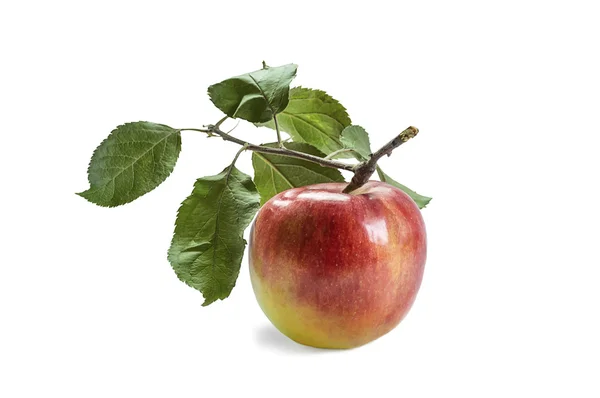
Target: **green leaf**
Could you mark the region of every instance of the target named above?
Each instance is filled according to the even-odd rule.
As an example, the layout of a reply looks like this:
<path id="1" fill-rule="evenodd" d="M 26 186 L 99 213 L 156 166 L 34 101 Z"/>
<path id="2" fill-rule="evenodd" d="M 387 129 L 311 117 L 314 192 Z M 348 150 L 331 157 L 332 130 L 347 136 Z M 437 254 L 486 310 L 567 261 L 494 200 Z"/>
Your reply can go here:
<path id="1" fill-rule="evenodd" d="M 351 121 L 345 108 L 336 100 L 323 91 L 299 87 L 291 88 L 288 106 L 277 117 L 280 129 L 290 135 L 294 141 L 307 143 L 315 147 L 324 153 L 328 154 L 343 148 L 340 136 L 344 128 L 350 125 Z M 270 128 L 274 129 L 274 122 L 263 124 Z"/>
<path id="2" fill-rule="evenodd" d="M 297 65 L 289 64 L 278 67 L 265 67 L 260 70 L 228 79 L 208 87 L 208 93 L 214 105 L 230 117 L 244 119 L 251 122 L 266 122 L 272 119 L 274 115 L 280 112 L 288 105 L 289 97 L 289 86 L 296 74 Z"/>
<path id="3" fill-rule="evenodd" d="M 370 146 L 370 142 L 368 134 L 365 129 L 360 126 L 356 125 L 352 125 L 347 127 L 342 131 L 341 136 L 341 141 L 345 148 L 352 149 L 362 158 L 358 160 L 367 160 L 371 156 L 372 152 Z"/>
<path id="4" fill-rule="evenodd" d="M 259 195 L 250 177 L 231 165 L 219 174 L 198 179 L 190 196 L 184 200 L 178 212 L 173 239 L 168 254 L 168 258 L 178 278 L 190 286 L 202 292 L 205 300 L 203 307 L 217 300 L 227 298 L 235 285 L 238 276 L 246 242 L 243 238 L 243 232 L 252 220 L 259 207 Z"/>
<path id="5" fill-rule="evenodd" d="M 382 171 L 380 167 L 377 165 L 377 172 L 379 177 L 381 181 L 387 183 L 400 189 L 409 195 L 413 199 L 420 209 L 424 208 L 431 200 L 432 198 L 421 195 L 413 191 L 407 187 L 401 184 L 394 180 Z"/>
<path id="6" fill-rule="evenodd" d="M 255 173 L 255 183 L 261 197 L 261 205 L 277 194 L 286 190 L 297 187 L 320 183 L 333 182 L 343 182 L 344 179 L 339 170 L 331 168 L 324 167 L 314 163 L 300 159 L 292 158 L 285 156 L 253 152 L 252 156 L 252 160 Z M 286 148 L 322 157 L 324 156 L 321 152 L 308 144 L 291 142 L 284 144 Z M 277 144 L 266 144 L 275 148 Z"/>
<path id="7" fill-rule="evenodd" d="M 181 150 L 181 136 L 179 131 L 165 125 L 146 122 L 135 122 L 119 126 L 101 143 L 92 156 L 88 171 L 89 189 L 78 194 L 89 201 L 101 206 L 112 207 L 128 203 L 149 192 L 162 183 L 172 172 Z"/>

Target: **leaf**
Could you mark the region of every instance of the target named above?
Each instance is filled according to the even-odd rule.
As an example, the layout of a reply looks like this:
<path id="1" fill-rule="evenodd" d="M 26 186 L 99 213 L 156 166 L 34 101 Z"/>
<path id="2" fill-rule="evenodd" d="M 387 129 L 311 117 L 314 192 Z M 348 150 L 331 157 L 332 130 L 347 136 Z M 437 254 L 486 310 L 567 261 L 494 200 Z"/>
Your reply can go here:
<path id="1" fill-rule="evenodd" d="M 358 160 L 367 160 L 371 156 L 372 152 L 370 147 L 370 143 L 368 134 L 364 128 L 360 126 L 356 125 L 352 125 L 347 127 L 342 131 L 341 136 L 341 141 L 345 148 L 352 149 L 358 153 L 362 159 Z"/>
<path id="2" fill-rule="evenodd" d="M 208 93 L 214 105 L 230 117 L 244 119 L 251 122 L 266 122 L 272 119 L 274 115 L 280 112 L 288 105 L 289 97 L 289 86 L 296 74 L 297 65 L 289 64 L 278 67 L 265 67 L 260 70 L 228 79 L 208 87 Z"/>
<path id="3" fill-rule="evenodd" d="M 409 195 L 413 199 L 420 209 L 424 208 L 431 200 L 432 198 L 421 195 L 413 191 L 407 187 L 401 184 L 394 180 L 382 171 L 380 167 L 377 165 L 377 172 L 379 177 L 381 181 L 387 183 L 400 189 Z"/>
<path id="4" fill-rule="evenodd" d="M 344 147 L 340 139 L 343 129 L 352 123 L 345 108 L 336 100 L 323 91 L 299 87 L 291 88 L 288 106 L 277 117 L 280 129 L 290 135 L 294 141 L 307 143 L 315 147 L 322 152 L 328 154 Z M 264 125 L 274 130 L 274 122 L 270 121 Z"/>
<path id="5" fill-rule="evenodd" d="M 314 163 L 300 159 L 292 158 L 285 156 L 253 152 L 252 157 L 252 161 L 255 173 L 254 179 L 261 198 L 261 205 L 277 194 L 286 190 L 297 187 L 320 183 L 333 182 L 343 182 L 344 179 L 339 170 L 331 168 L 324 167 Z M 286 148 L 322 157 L 324 156 L 321 152 L 308 144 L 290 142 L 285 144 Z M 266 144 L 275 148 L 276 144 Z"/>
<path id="6" fill-rule="evenodd" d="M 168 258 L 178 278 L 190 286 L 202 292 L 205 300 L 203 306 L 208 305 L 219 299 L 227 298 L 235 285 L 238 276 L 246 242 L 243 238 L 243 232 L 252 220 L 259 207 L 259 195 L 250 177 L 231 165 L 219 174 L 198 179 L 190 196 L 184 200 L 178 211 L 173 239 L 168 254 Z"/>
<path id="7" fill-rule="evenodd" d="M 165 125 L 146 122 L 135 122 L 118 126 L 98 147 L 93 154 L 88 170 L 89 189 L 78 194 L 89 201 L 101 206 L 112 207 L 128 203 L 151 191 L 163 182 L 172 172 L 181 150 L 181 136 L 179 131 Z"/>

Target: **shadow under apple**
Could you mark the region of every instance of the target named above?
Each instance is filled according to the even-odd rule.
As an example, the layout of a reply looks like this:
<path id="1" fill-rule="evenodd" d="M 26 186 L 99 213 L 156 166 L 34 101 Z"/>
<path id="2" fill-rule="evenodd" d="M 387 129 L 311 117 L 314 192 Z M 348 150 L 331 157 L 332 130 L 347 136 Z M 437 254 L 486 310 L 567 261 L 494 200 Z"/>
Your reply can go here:
<path id="1" fill-rule="evenodd" d="M 271 324 L 262 324 L 256 331 L 256 341 L 261 347 L 281 352 L 295 354 L 305 354 L 310 355 L 327 353 L 338 352 L 341 350 L 324 349 L 307 346 L 297 343 L 284 335 L 280 332 Z"/>

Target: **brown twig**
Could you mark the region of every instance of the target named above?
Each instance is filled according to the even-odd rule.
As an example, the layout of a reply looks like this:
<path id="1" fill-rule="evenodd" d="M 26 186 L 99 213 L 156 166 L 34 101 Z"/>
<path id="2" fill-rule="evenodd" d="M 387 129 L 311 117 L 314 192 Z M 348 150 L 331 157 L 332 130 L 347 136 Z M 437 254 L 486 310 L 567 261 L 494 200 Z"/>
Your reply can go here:
<path id="1" fill-rule="evenodd" d="M 415 127 L 410 126 L 402 132 L 396 137 L 370 156 L 369 160 L 362 163 L 355 169 L 353 178 L 347 187 L 342 191 L 345 193 L 349 193 L 357 189 L 365 184 L 376 170 L 377 162 L 385 155 L 391 155 L 393 150 L 418 134 L 419 130 Z"/>
<path id="2" fill-rule="evenodd" d="M 285 148 L 271 147 L 253 144 L 232 136 L 222 131 L 218 125 L 209 125 L 204 129 L 199 129 L 191 128 L 179 129 L 179 131 L 187 130 L 192 131 L 197 131 L 206 133 L 210 135 L 215 135 L 220 136 L 223 140 L 233 142 L 246 147 L 246 150 L 262 153 L 266 153 L 271 154 L 296 158 L 306 160 L 327 167 L 345 170 L 354 172 L 356 165 L 352 165 L 341 162 L 326 159 L 305 153 L 292 150 Z"/>
<path id="3" fill-rule="evenodd" d="M 385 155 L 391 155 L 392 151 L 404 143 L 418 134 L 419 130 L 415 127 L 409 127 L 403 131 L 396 137 L 374 153 L 373 153 L 369 159 L 356 165 L 352 165 L 288 149 L 284 147 L 270 147 L 262 145 L 255 145 L 228 134 L 220 129 L 221 124 L 227 119 L 223 118 L 216 125 L 207 125 L 205 129 L 197 129 L 193 128 L 179 129 L 179 131 L 188 130 L 206 133 L 210 136 L 220 136 L 223 140 L 233 142 L 244 147 L 247 150 L 261 153 L 265 153 L 296 158 L 309 161 L 325 167 L 340 169 L 353 172 L 354 176 L 343 192 L 350 193 L 365 184 L 376 170 L 377 162 Z"/>

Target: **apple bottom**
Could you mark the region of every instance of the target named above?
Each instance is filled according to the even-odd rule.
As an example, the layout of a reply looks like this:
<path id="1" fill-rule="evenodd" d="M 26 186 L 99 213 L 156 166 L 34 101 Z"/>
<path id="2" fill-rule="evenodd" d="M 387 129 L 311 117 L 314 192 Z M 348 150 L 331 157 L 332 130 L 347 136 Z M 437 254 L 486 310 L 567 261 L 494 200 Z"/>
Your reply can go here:
<path id="1" fill-rule="evenodd" d="M 396 307 L 383 317 L 380 313 L 363 314 L 358 318 L 354 316 L 325 314 L 310 306 L 296 303 L 293 295 L 284 290 L 266 286 L 257 276 L 251 266 L 250 272 L 252 284 L 259 305 L 267 317 L 279 331 L 297 343 L 317 348 L 344 349 L 354 348 L 370 342 L 382 336 L 395 328 L 409 310 L 414 300 L 415 296 L 410 297 L 401 307 Z"/>
<path id="2" fill-rule="evenodd" d="M 337 315 L 330 313 L 325 314 L 310 305 L 298 303 L 294 293 L 286 291 L 285 288 L 270 287 L 263 283 L 251 266 L 250 275 L 255 295 L 259 305 L 267 317 L 279 331 L 294 341 L 311 347 L 340 349 L 355 348 L 370 342 L 384 335 L 396 327 L 408 312 L 415 299 L 416 291 L 397 291 L 403 298 L 399 301 L 403 304 L 390 303 L 372 311 L 356 315 L 350 314 Z M 360 292 L 354 293 L 360 298 Z"/>

